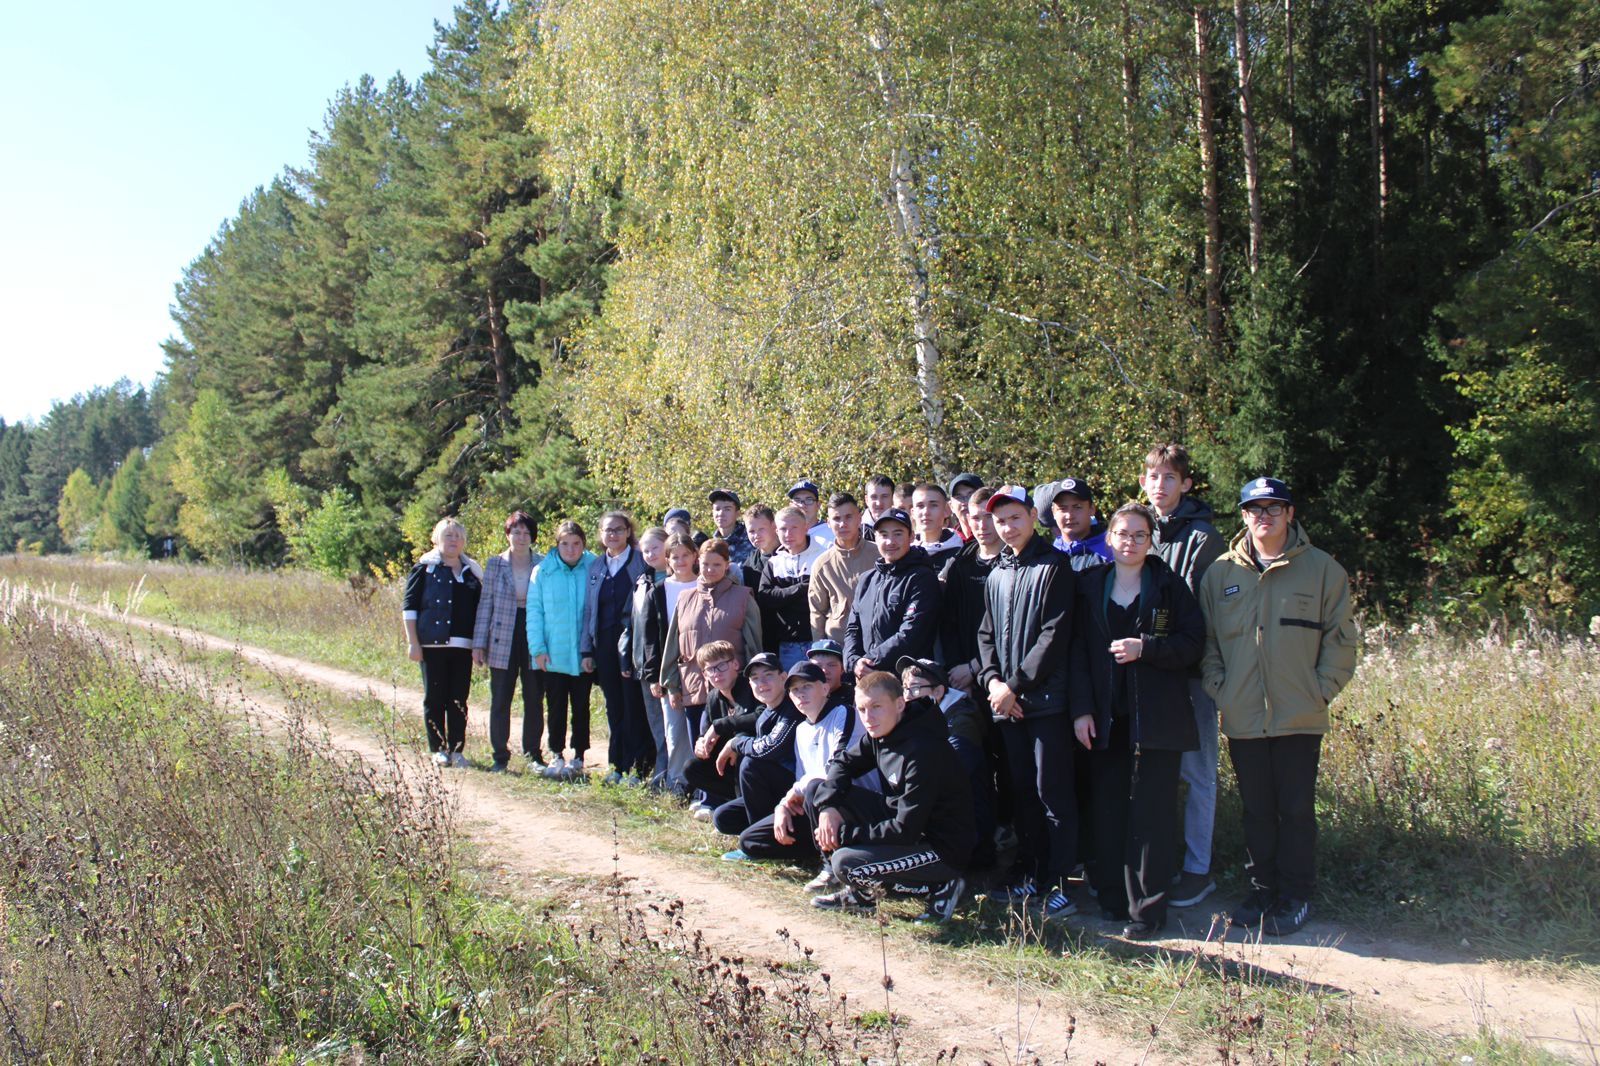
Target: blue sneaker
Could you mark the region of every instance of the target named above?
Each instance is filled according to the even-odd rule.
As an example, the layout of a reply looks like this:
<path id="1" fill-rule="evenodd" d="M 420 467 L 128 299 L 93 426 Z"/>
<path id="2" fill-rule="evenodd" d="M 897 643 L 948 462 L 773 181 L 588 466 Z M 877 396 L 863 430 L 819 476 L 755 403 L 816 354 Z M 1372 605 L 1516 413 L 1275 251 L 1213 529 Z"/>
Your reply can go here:
<path id="1" fill-rule="evenodd" d="M 1026 904 L 1034 896 L 1038 894 L 1038 888 L 1031 875 L 1025 875 L 1017 880 L 1002 886 L 990 893 L 991 898 L 997 902 L 1006 903 Z"/>
<path id="2" fill-rule="evenodd" d="M 1077 913 L 1077 905 L 1060 889 L 1055 889 L 1048 894 L 1044 904 L 1044 913 L 1047 918 L 1066 917 Z"/>
<path id="3" fill-rule="evenodd" d="M 737 848 L 726 852 L 721 856 L 722 860 L 728 862 L 738 862 L 751 861 L 752 857 L 742 850 Z"/>

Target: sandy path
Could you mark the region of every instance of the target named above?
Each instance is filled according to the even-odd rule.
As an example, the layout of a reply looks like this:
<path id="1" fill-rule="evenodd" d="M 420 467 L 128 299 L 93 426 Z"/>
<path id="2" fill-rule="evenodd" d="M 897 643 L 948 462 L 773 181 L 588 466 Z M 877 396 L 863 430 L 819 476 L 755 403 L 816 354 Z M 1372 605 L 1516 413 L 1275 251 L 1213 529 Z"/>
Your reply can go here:
<path id="1" fill-rule="evenodd" d="M 1441 1035 L 1474 1036 L 1484 1029 L 1538 1044 L 1559 1056 L 1591 1061 L 1600 1050 L 1600 987 L 1578 980 L 1563 981 L 1519 972 L 1506 965 L 1314 920 L 1297 936 L 1250 945 L 1206 942 L 1211 910 L 1205 906 L 1174 912 L 1180 928 L 1163 946 L 1244 961 L 1262 971 L 1347 991 L 1362 1009 L 1384 1011 L 1415 1027 Z M 782 927 L 816 952 L 816 959 L 859 1010 L 882 1006 L 880 938 L 846 928 L 798 906 L 721 882 L 695 864 L 624 845 L 617 851 L 620 874 L 633 880 L 641 896 L 684 899 L 691 917 L 715 942 L 748 958 L 774 957 L 781 947 L 774 932 Z M 972 1053 L 1009 1060 L 1018 1042 L 1018 1000 L 954 964 L 942 965 L 898 946 L 890 939 L 888 969 L 894 980 L 894 1009 L 911 1020 L 907 1040 L 920 1053 L 958 1045 Z M 559 872 L 587 875 L 612 868 L 613 845 L 577 819 L 505 793 L 477 774 L 449 774 L 471 834 L 493 845 L 493 854 L 518 873 Z M 137 618 L 140 627 L 202 647 L 230 652 L 279 673 L 295 675 L 348 696 L 392 698 L 420 705 L 420 693 L 384 686 L 350 672 L 237 644 L 202 632 Z M 1079 1018 L 1071 1049 L 1073 1061 L 1138 1062 L 1145 1049 L 1116 1041 Z M 1066 1014 L 1029 1002 L 1023 1010 L 1032 1048 L 1049 1060 L 1065 1046 Z M 336 732 L 336 743 L 367 756 L 379 752 L 372 738 Z M 77 610 L 121 616 L 76 604 Z"/>

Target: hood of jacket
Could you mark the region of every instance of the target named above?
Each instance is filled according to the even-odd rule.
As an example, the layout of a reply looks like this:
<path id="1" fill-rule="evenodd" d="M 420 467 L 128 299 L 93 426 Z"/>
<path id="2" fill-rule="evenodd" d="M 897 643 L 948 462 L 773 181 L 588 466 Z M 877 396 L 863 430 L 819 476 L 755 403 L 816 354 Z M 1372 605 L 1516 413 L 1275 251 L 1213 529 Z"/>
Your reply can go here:
<path id="1" fill-rule="evenodd" d="M 880 556 L 874 565 L 877 570 L 888 575 L 907 575 L 917 569 L 927 569 L 937 574 L 940 565 L 921 545 L 912 545 L 904 556 L 892 563 Z"/>
<path id="2" fill-rule="evenodd" d="M 1192 523 L 1202 521 L 1215 525 L 1215 512 L 1209 504 L 1192 496 L 1185 495 L 1180 501 L 1179 507 L 1169 515 L 1162 516 L 1158 515 L 1158 536 L 1163 541 L 1175 540 L 1181 537 Z"/>
<path id="3" fill-rule="evenodd" d="M 546 554 L 540 562 L 538 568 L 543 571 L 557 571 L 578 572 L 586 575 L 589 566 L 594 562 L 597 557 L 594 553 L 586 550 L 579 558 L 577 562 L 569 566 L 562 560 L 558 551 L 552 551 Z"/>
<path id="4" fill-rule="evenodd" d="M 443 560 L 439 549 L 433 547 L 419 559 L 419 563 L 430 567 L 442 564 Z M 464 567 L 482 581 L 484 574 L 482 566 L 469 556 L 464 553 L 460 557 Z"/>
<path id="5" fill-rule="evenodd" d="M 1297 521 L 1290 526 L 1284 551 L 1277 561 L 1287 561 L 1304 552 L 1311 547 L 1310 538 L 1301 525 Z M 1227 554 L 1230 559 L 1244 566 L 1255 567 L 1256 561 L 1250 545 L 1248 529 L 1242 529 L 1234 537 L 1230 543 Z"/>

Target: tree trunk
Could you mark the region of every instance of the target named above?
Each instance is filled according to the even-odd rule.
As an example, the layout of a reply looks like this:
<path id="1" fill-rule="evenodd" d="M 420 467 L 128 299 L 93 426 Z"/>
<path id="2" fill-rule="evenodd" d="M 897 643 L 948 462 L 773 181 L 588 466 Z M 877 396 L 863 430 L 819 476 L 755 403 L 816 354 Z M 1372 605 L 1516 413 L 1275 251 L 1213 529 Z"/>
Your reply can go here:
<path id="1" fill-rule="evenodd" d="M 1295 78 L 1295 29 L 1293 0 L 1284 0 L 1285 20 L 1285 79 L 1289 166 L 1292 177 L 1296 169 L 1297 141 L 1296 93 Z"/>
<path id="2" fill-rule="evenodd" d="M 1249 228 L 1248 267 L 1253 276 L 1258 270 L 1262 245 L 1262 210 L 1256 129 L 1251 98 L 1251 83 L 1252 71 L 1248 33 L 1248 15 L 1247 0 L 1235 0 L 1233 4 L 1241 131 L 1248 198 Z"/>
<path id="3" fill-rule="evenodd" d="M 490 347 L 496 387 L 496 405 L 497 427 L 501 432 L 510 425 L 511 417 L 510 401 L 512 388 L 510 366 L 511 349 L 503 307 L 495 283 L 491 278 L 486 287 L 487 324 L 490 336 Z"/>
<path id="4" fill-rule="evenodd" d="M 1382 42 L 1376 20 L 1376 12 L 1372 11 L 1368 29 L 1367 42 L 1368 55 L 1370 148 L 1373 172 L 1373 255 L 1375 271 L 1381 265 L 1384 221 L 1389 196 L 1387 146 L 1385 130 L 1386 110 L 1385 72 L 1379 56 Z"/>
<path id="5" fill-rule="evenodd" d="M 1125 158 L 1128 186 L 1127 224 L 1129 240 L 1136 242 L 1141 202 L 1141 188 L 1139 178 L 1136 117 L 1138 104 L 1138 76 L 1132 50 L 1131 10 L 1129 0 L 1121 0 L 1122 94 Z"/>
<path id="6" fill-rule="evenodd" d="M 896 145 L 891 149 L 885 203 L 899 248 L 899 256 L 908 286 L 906 301 L 912 327 L 919 405 L 924 423 L 931 465 L 940 480 L 953 473 L 944 444 L 943 424 L 945 412 L 940 373 L 941 350 L 939 332 L 934 318 L 929 266 L 938 256 L 938 239 L 924 216 L 919 194 L 920 184 L 907 134 L 901 126 L 904 114 L 900 91 L 890 64 L 891 26 L 883 0 L 875 0 L 879 27 L 867 37 L 889 129 L 896 130 Z"/>
<path id="7" fill-rule="evenodd" d="M 1202 194 L 1205 223 L 1204 260 L 1206 317 L 1208 339 L 1214 349 L 1220 349 L 1222 342 L 1221 244 L 1217 153 L 1214 125 L 1214 104 L 1211 80 L 1210 13 L 1201 3 L 1193 4 L 1198 108 L 1198 131 L 1202 178 Z"/>

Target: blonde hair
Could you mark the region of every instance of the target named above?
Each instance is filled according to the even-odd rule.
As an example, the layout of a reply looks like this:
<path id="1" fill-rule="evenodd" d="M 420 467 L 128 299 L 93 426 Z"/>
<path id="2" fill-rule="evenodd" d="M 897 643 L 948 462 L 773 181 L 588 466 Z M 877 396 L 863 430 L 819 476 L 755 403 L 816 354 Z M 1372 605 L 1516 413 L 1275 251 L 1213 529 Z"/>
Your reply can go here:
<path id="1" fill-rule="evenodd" d="M 447 516 L 439 520 L 434 526 L 430 535 L 431 543 L 436 547 L 440 546 L 443 533 L 452 526 L 460 531 L 463 538 L 463 549 L 464 551 L 468 538 L 466 527 L 460 520 L 452 516 Z"/>

